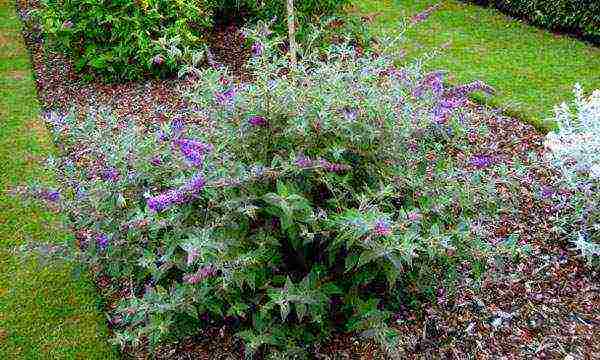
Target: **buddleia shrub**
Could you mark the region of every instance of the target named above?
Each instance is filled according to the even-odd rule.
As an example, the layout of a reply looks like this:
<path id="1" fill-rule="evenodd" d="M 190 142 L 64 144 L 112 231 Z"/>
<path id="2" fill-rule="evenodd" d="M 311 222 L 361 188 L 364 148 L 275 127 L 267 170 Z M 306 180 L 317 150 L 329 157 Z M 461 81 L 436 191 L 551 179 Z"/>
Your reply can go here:
<path id="1" fill-rule="evenodd" d="M 351 46 L 332 46 L 324 53 L 303 52 L 296 67 L 277 51 L 281 43 L 250 31 L 254 53 L 250 66 L 254 82 L 238 83 L 224 69 L 202 69 L 189 93 L 190 116 L 145 129 L 118 119 L 108 109 L 89 114 L 86 119 L 50 113 L 48 120 L 62 155 L 49 162 L 61 184 L 57 189 L 33 191 L 67 215 L 76 240 L 77 259 L 127 287 L 127 295 L 111 315 L 117 343 L 123 346 L 157 345 L 197 333 L 202 327 L 227 324 L 244 343 L 247 355 L 272 352 L 290 358 L 304 354 L 335 331 L 353 332 L 377 339 L 384 346 L 393 348 L 396 332 L 388 325 L 402 284 L 414 285 L 406 274 L 428 273 L 440 284 L 453 264 L 482 256 L 473 244 L 468 225 L 471 218 L 480 214 L 473 184 L 453 164 L 454 153 L 468 154 L 461 118 L 468 115 L 463 109 L 469 92 L 491 90 L 480 82 L 450 88 L 444 87 L 443 72 L 424 73 L 419 63 L 399 68 L 384 53 L 359 55 Z"/>
<path id="2" fill-rule="evenodd" d="M 564 103 L 556 107 L 554 119 L 557 125 L 557 129 L 547 135 L 545 145 L 548 150 L 547 157 L 551 164 L 561 173 L 564 184 L 571 191 L 566 203 L 571 211 L 566 217 L 561 219 L 561 228 L 568 230 L 567 234 L 577 250 L 591 263 L 597 263 L 600 255 L 600 90 L 594 91 L 589 97 L 585 96 L 581 87 L 577 84 L 574 89 L 575 98 L 570 104 Z"/>

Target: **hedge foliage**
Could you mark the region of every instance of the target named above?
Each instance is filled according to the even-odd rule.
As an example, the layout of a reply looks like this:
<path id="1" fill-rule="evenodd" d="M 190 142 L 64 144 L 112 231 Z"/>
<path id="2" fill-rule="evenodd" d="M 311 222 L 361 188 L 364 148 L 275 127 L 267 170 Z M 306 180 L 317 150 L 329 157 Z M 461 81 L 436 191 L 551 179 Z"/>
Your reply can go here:
<path id="1" fill-rule="evenodd" d="M 580 35 L 593 42 L 600 44 L 600 1 L 596 0 L 469 0 L 472 2 L 482 5 L 494 6 L 502 11 L 511 15 L 526 19 L 535 24 L 549 29 L 567 31 Z"/>

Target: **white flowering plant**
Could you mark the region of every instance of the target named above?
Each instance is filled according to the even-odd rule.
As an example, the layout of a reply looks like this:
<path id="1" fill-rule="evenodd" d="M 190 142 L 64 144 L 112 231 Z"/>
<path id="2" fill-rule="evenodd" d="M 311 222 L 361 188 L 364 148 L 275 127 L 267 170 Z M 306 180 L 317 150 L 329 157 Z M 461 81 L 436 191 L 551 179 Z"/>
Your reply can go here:
<path id="1" fill-rule="evenodd" d="M 554 119 L 557 126 L 556 130 L 549 133 L 546 138 L 545 145 L 547 152 L 547 158 L 551 165 L 559 171 L 566 186 L 571 192 L 568 204 L 572 209 L 573 219 L 561 219 L 565 222 L 575 226 L 567 227 L 570 240 L 578 252 L 587 259 L 589 263 L 597 262 L 600 255 L 600 108 L 600 90 L 596 90 L 589 96 L 585 96 L 581 86 L 577 84 L 574 88 L 574 99 L 570 104 L 564 103 L 556 107 Z"/>

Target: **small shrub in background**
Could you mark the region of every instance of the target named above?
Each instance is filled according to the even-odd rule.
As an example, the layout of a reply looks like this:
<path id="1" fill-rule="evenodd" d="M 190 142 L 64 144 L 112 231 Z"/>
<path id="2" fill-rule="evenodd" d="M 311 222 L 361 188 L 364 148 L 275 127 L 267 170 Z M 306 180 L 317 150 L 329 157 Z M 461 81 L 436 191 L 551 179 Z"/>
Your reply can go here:
<path id="1" fill-rule="evenodd" d="M 600 44 L 600 3 L 596 0 L 467 0 L 476 4 L 493 6 L 508 14 L 528 20 L 537 25 L 553 30 L 559 30 L 573 32 L 583 36 L 591 41 Z"/>
<path id="2" fill-rule="evenodd" d="M 555 120 L 557 124 L 557 130 L 549 133 L 546 139 L 546 146 L 548 150 L 548 159 L 555 168 L 561 172 L 565 184 L 571 191 L 566 202 L 572 210 L 571 215 L 560 220 L 564 223 L 560 227 L 567 229 L 568 235 L 578 251 L 590 262 L 597 262 L 600 256 L 600 90 L 596 90 L 589 97 L 585 97 L 580 86 L 575 85 L 575 100 L 569 104 L 564 103 L 555 109 Z"/>
<path id="3" fill-rule="evenodd" d="M 190 57 L 184 54 L 202 50 L 216 20 L 223 21 L 241 16 L 250 21 L 275 18 L 276 29 L 283 29 L 286 19 L 284 2 L 279 0 L 259 1 L 248 0 L 236 1 L 195 0 L 191 1 L 175 0 L 43 0 L 38 15 L 45 38 L 72 57 L 76 71 L 85 73 L 88 78 L 98 78 L 105 81 L 116 82 L 135 80 L 150 74 L 161 76 L 175 74 L 182 64 L 182 57 Z M 303 29 L 307 29 L 312 22 L 318 24 L 321 17 L 333 14 L 348 2 L 344 0 L 312 0 L 298 2 L 296 12 Z"/>
<path id="4" fill-rule="evenodd" d="M 276 54 L 281 44 L 256 32 L 247 32 L 254 42 L 251 68 L 256 82 L 239 84 L 223 70 L 203 69 L 189 96 L 197 125 L 179 118 L 152 131 L 121 122 L 105 111 L 90 114 L 85 122 L 70 116 L 51 115 L 48 119 L 62 155 L 49 162 L 59 178 L 59 189 L 32 189 L 38 198 L 54 203 L 67 215 L 76 237 L 77 258 L 128 286 L 129 295 L 112 314 L 119 345 L 157 344 L 195 333 L 200 327 L 227 323 L 246 344 L 247 355 L 262 351 L 298 356 L 334 331 L 358 332 L 393 347 L 395 333 L 387 324 L 396 306 L 400 284 L 418 280 L 422 272 L 433 278 L 434 285 L 439 287 L 454 264 L 467 260 L 471 263 L 486 255 L 473 245 L 469 227 L 470 218 L 480 215 L 474 185 L 453 166 L 452 153 L 469 152 L 460 120 L 468 93 L 490 89 L 479 82 L 446 89 L 441 72 L 423 73 L 418 64 L 399 69 L 386 55 L 358 55 L 352 46 L 331 46 L 326 53 L 304 53 L 296 68 L 291 69 L 287 58 Z"/>
<path id="5" fill-rule="evenodd" d="M 124 81 L 138 79 L 147 74 L 163 75 L 176 71 L 179 65 L 176 58 L 167 55 L 158 41 L 161 38 L 172 41 L 176 39 L 179 46 L 197 48 L 204 42 L 207 34 L 212 27 L 212 20 L 215 4 L 213 0 L 174 1 L 168 0 L 146 0 L 142 1 L 124 0 L 94 0 L 90 1 L 72 0 L 44 0 L 38 13 L 44 33 L 48 39 L 68 53 L 73 59 L 76 70 L 110 81 Z"/>

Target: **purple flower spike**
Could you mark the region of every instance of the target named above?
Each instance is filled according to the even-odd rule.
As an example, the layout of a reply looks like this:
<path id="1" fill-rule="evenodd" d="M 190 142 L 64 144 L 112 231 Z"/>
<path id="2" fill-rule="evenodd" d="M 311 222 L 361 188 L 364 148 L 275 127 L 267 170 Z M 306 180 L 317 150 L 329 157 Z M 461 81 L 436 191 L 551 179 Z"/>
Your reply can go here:
<path id="1" fill-rule="evenodd" d="M 321 159 L 319 163 L 325 170 L 329 172 L 338 173 L 346 171 L 352 169 L 349 165 L 333 163 L 323 159 Z"/>
<path id="2" fill-rule="evenodd" d="M 205 181 L 202 175 L 198 174 L 197 174 L 192 177 L 190 181 L 185 184 L 182 190 L 187 193 L 191 195 L 196 195 L 203 189 L 205 185 Z"/>
<path id="3" fill-rule="evenodd" d="M 346 108 L 343 109 L 343 114 L 346 120 L 350 121 L 354 121 L 356 120 L 358 116 L 358 112 L 354 109 Z"/>
<path id="4" fill-rule="evenodd" d="M 71 29 L 73 26 L 74 25 L 72 21 L 71 20 L 67 20 L 65 21 L 64 21 L 62 25 L 63 27 L 63 28 L 67 29 Z"/>
<path id="5" fill-rule="evenodd" d="M 254 57 L 258 57 L 262 55 L 264 51 L 264 46 L 262 43 L 258 42 L 257 42 L 252 45 L 251 50 L 252 54 Z"/>
<path id="6" fill-rule="evenodd" d="M 196 284 L 205 279 L 216 276 L 217 274 L 217 270 L 215 267 L 211 266 L 204 266 L 199 269 L 196 273 L 189 275 L 189 274 L 184 276 L 183 281 L 189 284 Z"/>
<path id="7" fill-rule="evenodd" d="M 435 11 L 441 6 L 440 4 L 436 4 L 429 7 L 423 11 L 417 14 L 411 18 L 411 22 L 413 25 L 416 24 L 420 23 L 424 21 Z"/>
<path id="8" fill-rule="evenodd" d="M 254 126 L 258 126 L 262 127 L 267 126 L 268 122 L 267 121 L 264 117 L 260 116 L 252 116 L 248 121 L 250 125 Z"/>
<path id="9" fill-rule="evenodd" d="M 473 166 L 479 169 L 482 169 L 487 167 L 491 165 L 493 161 L 492 161 L 491 157 L 484 155 L 476 155 L 471 159 L 469 163 Z"/>
<path id="10" fill-rule="evenodd" d="M 422 218 L 422 214 L 418 211 L 412 211 L 407 214 L 407 216 L 408 220 L 412 222 L 416 222 L 421 220 Z"/>
<path id="11" fill-rule="evenodd" d="M 375 223 L 373 231 L 376 236 L 388 236 L 392 234 L 392 232 L 390 224 L 388 220 L 379 218 Z"/>
<path id="12" fill-rule="evenodd" d="M 152 61 L 153 65 L 157 66 L 161 66 L 164 62 L 164 59 L 162 55 L 157 55 L 153 57 Z"/>
<path id="13" fill-rule="evenodd" d="M 109 243 L 109 239 L 107 235 L 105 234 L 99 234 L 98 236 L 97 234 L 96 240 L 97 244 L 100 249 L 105 250 L 108 246 Z"/>
<path id="14" fill-rule="evenodd" d="M 181 134 L 185 128 L 185 126 L 184 122 L 180 119 L 175 119 L 170 125 L 171 130 L 176 134 Z"/>
<path id="15" fill-rule="evenodd" d="M 184 156 L 193 166 L 197 166 L 201 165 L 204 156 L 213 150 L 213 145 L 194 140 L 188 139 L 178 139 L 174 142 L 176 146 L 178 146 L 180 150 Z"/>
<path id="16" fill-rule="evenodd" d="M 554 194 L 554 192 L 552 188 L 548 187 L 543 187 L 540 193 L 540 195 L 542 199 L 546 199 L 551 198 Z"/>
<path id="17" fill-rule="evenodd" d="M 161 212 L 171 207 L 176 204 L 183 204 L 186 200 L 186 196 L 178 190 L 170 190 L 155 196 L 147 199 L 147 205 L 150 210 L 154 212 Z"/>
<path id="18" fill-rule="evenodd" d="M 102 175 L 102 179 L 106 181 L 116 182 L 119 178 L 119 173 L 117 169 L 113 167 L 112 167 L 105 170 Z"/>
<path id="19" fill-rule="evenodd" d="M 60 197 L 60 193 L 56 190 L 44 189 L 39 192 L 39 197 L 44 200 L 52 202 L 56 202 L 59 201 Z"/>
<path id="20" fill-rule="evenodd" d="M 301 154 L 301 155 L 298 156 L 295 161 L 295 164 L 301 168 L 307 168 L 313 165 L 313 162 L 307 157 Z"/>
<path id="21" fill-rule="evenodd" d="M 236 93 L 235 89 L 233 87 L 222 93 L 218 93 L 215 95 L 215 99 L 218 104 L 223 106 L 230 105 L 231 105 L 232 102 L 234 97 L 235 97 Z"/>
<path id="22" fill-rule="evenodd" d="M 162 159 L 160 155 L 157 155 L 153 157 L 150 162 L 153 166 L 160 166 L 162 163 Z"/>

